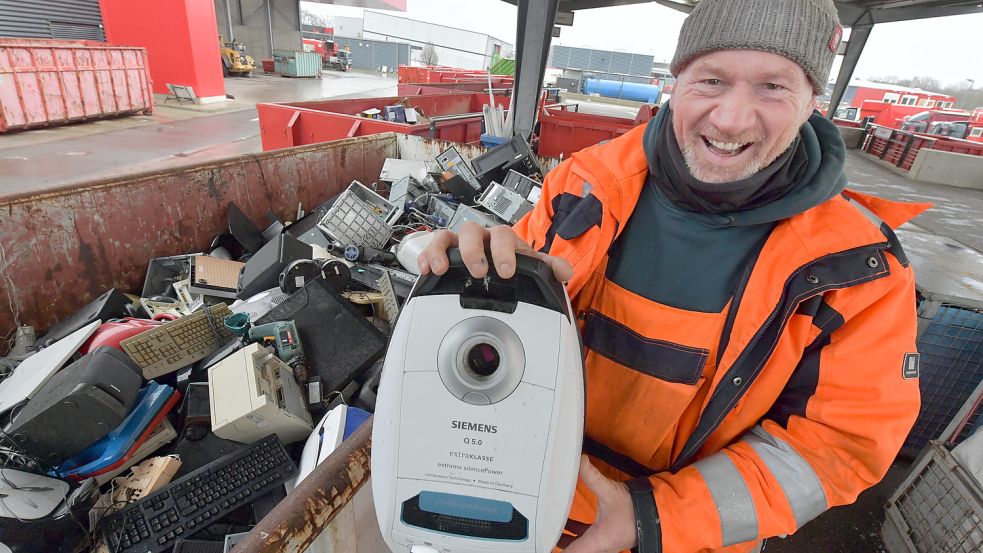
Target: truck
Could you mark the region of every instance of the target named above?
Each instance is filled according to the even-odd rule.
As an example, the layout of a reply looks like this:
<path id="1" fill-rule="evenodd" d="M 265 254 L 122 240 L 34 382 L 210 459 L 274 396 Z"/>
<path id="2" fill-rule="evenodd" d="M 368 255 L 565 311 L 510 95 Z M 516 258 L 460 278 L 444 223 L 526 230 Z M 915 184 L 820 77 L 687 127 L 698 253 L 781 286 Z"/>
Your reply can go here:
<path id="1" fill-rule="evenodd" d="M 322 58 L 322 66 L 327 69 L 332 69 L 342 71 L 348 71 L 351 67 L 351 56 L 349 50 L 339 48 L 334 40 L 324 40 L 312 38 L 303 38 L 303 50 L 319 53 Z"/>
<path id="2" fill-rule="evenodd" d="M 900 126 L 901 130 L 905 131 L 963 139 L 968 137 L 970 133 L 970 128 L 973 122 L 971 119 L 972 115 L 968 112 L 951 110 L 928 110 L 917 114 L 905 117 Z"/>
<path id="3" fill-rule="evenodd" d="M 227 41 L 219 34 L 220 52 L 224 76 L 238 76 L 249 77 L 256 67 L 254 59 L 246 53 L 245 46 L 235 40 Z"/>

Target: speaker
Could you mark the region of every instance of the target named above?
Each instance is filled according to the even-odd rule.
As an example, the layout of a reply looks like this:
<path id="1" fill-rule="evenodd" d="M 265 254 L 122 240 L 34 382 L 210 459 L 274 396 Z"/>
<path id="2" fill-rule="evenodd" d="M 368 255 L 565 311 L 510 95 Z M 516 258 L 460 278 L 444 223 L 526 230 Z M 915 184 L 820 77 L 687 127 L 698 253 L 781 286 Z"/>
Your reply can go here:
<path id="1" fill-rule="evenodd" d="M 142 382 L 140 368 L 123 352 L 109 346 L 102 346 L 81 358 L 53 376 L 15 416 L 6 431 L 20 447 L 29 453 L 54 465 L 78 453 L 107 434 L 121 423 L 133 406 Z"/>

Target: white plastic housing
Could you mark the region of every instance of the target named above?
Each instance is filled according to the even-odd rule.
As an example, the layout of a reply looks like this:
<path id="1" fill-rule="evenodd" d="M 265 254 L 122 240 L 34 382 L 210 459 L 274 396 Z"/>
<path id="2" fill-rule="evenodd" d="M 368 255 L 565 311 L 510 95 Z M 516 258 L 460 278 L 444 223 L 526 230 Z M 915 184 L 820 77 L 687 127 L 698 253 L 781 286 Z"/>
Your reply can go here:
<path id="1" fill-rule="evenodd" d="M 373 428 L 372 478 L 374 502 L 382 534 L 393 552 L 401 553 L 432 548 L 445 553 L 512 552 L 551 553 L 565 525 L 576 486 L 583 433 L 584 411 L 583 367 L 577 329 L 565 314 L 521 302 L 513 314 L 460 307 L 459 295 L 436 295 L 412 298 L 404 308 L 392 336 L 380 384 Z M 438 353 L 450 330 L 465 320 L 483 316 L 505 322 L 520 340 L 523 363 L 521 379 L 509 395 L 491 406 L 464 402 L 445 385 L 438 370 Z M 403 502 L 423 492 L 440 492 L 508 502 L 528 520 L 528 537 L 523 540 L 483 539 L 443 533 L 406 524 L 400 516 Z M 477 425 L 474 430 L 455 429 L 455 421 Z"/>

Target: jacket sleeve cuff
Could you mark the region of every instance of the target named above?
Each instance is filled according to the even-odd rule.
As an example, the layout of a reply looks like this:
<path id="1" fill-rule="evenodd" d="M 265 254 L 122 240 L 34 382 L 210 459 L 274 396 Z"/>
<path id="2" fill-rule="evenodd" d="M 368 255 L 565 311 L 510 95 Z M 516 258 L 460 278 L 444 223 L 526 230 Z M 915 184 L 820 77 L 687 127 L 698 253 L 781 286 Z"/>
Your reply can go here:
<path id="1" fill-rule="evenodd" d="M 632 553 L 662 553 L 662 546 L 661 527 L 657 508 L 654 497 L 652 482 L 646 477 L 638 477 L 627 482 L 634 509 L 637 543 L 636 547 L 632 549 Z"/>

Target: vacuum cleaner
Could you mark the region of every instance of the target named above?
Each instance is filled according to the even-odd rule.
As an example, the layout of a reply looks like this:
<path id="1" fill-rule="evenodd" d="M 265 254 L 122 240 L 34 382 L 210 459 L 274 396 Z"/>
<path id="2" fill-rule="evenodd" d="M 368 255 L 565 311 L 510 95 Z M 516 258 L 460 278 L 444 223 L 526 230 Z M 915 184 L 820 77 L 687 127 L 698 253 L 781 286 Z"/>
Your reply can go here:
<path id="1" fill-rule="evenodd" d="M 549 553 L 557 542 L 567 519 L 577 480 L 584 426 L 584 370 L 579 338 L 569 299 L 547 264 L 532 256 L 517 255 L 516 276 L 504 280 L 493 271 L 484 278 L 471 277 L 458 250 L 451 249 L 449 270 L 442 276 L 431 274 L 418 279 L 393 330 L 380 382 L 373 429 L 372 488 L 378 521 L 385 541 L 394 553 L 445 553 L 512 552 Z"/>

